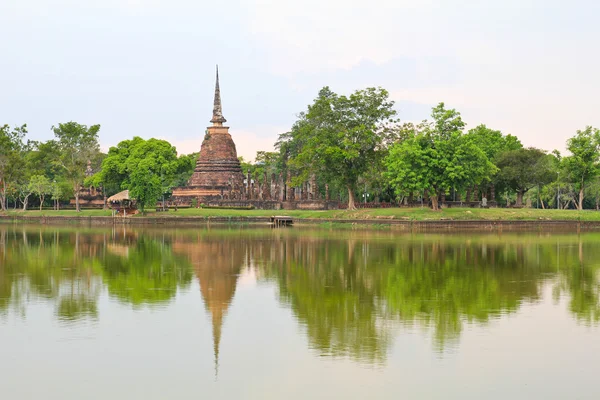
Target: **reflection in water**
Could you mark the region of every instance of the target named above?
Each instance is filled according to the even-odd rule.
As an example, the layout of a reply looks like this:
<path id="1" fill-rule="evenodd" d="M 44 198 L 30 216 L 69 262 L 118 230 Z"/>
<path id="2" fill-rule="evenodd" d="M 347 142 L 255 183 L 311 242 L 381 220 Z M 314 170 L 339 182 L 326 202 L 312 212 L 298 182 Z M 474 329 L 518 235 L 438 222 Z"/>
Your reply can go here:
<path id="1" fill-rule="evenodd" d="M 175 243 L 173 247 L 175 252 L 187 256 L 191 263 L 198 278 L 202 297 L 207 311 L 211 314 L 215 367 L 215 375 L 218 375 L 220 340 L 224 317 L 234 296 L 238 278 L 244 264 L 244 253 L 238 250 L 235 241 L 217 240 L 206 239 L 195 242 L 182 240 Z"/>
<path id="2" fill-rule="evenodd" d="M 177 288 L 186 287 L 191 281 L 192 277 L 188 262 L 184 257 L 178 257 L 173 254 L 167 237 L 141 235 L 136 232 L 115 230 L 111 231 L 87 232 L 39 229 L 3 229 L 0 233 L 0 258 L 2 262 L 0 269 L 0 310 L 6 311 L 11 305 L 25 314 L 26 303 L 31 299 L 41 299 L 57 303 L 57 315 L 60 319 L 73 320 L 98 317 L 97 300 L 104 285 L 111 296 L 134 306 L 157 304 L 168 301 L 175 295 Z"/>
<path id="3" fill-rule="evenodd" d="M 111 297 L 134 308 L 169 303 L 179 291 L 186 290 L 196 274 L 204 304 L 212 320 L 215 374 L 218 370 L 220 341 L 225 317 L 234 297 L 239 275 L 250 269 L 262 281 L 277 285 L 280 301 L 290 309 L 307 336 L 311 348 L 324 356 L 347 357 L 367 363 L 384 363 L 393 339 L 393 328 L 413 324 L 431 331 L 437 351 L 442 351 L 457 341 L 466 323 L 485 324 L 492 319 L 517 312 L 523 304 L 541 301 L 544 286 L 552 285 L 554 297 L 568 296 L 570 314 L 583 324 L 597 323 L 600 315 L 598 273 L 600 235 L 593 234 L 577 236 L 543 235 L 485 235 L 481 236 L 401 235 L 391 232 L 303 230 L 215 229 L 164 231 L 123 229 L 107 230 L 86 230 L 1 226 L 0 234 L 0 314 L 12 309 L 26 317 L 27 304 L 35 300 L 54 304 L 58 320 L 72 322 L 100 318 L 97 303 L 105 288 Z"/>

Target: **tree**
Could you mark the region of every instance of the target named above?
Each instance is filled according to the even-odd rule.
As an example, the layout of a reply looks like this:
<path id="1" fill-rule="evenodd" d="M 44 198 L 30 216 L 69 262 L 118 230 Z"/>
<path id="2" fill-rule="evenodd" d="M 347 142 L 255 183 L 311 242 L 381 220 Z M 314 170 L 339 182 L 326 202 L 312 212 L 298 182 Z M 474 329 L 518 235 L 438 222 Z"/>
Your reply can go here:
<path id="1" fill-rule="evenodd" d="M 492 163 L 496 164 L 496 159 L 499 154 L 507 151 L 519 149 L 523 147 L 518 138 L 512 135 L 503 135 L 501 131 L 492 129 L 483 124 L 482 124 L 468 131 L 467 136 L 485 153 L 487 157 Z M 495 200 L 495 194 L 497 181 L 492 177 L 491 181 L 489 182 L 490 200 Z M 468 191 L 467 197 L 469 197 L 470 191 Z"/>
<path id="2" fill-rule="evenodd" d="M 507 151 L 497 155 L 496 164 L 499 169 L 497 177 L 497 181 L 506 187 L 512 189 L 517 193 L 516 206 L 519 207 L 523 205 L 523 197 L 531 188 L 552 182 L 556 174 L 552 167 L 551 156 L 544 151 L 536 148 L 522 148 L 520 149 Z"/>
<path id="3" fill-rule="evenodd" d="M 422 123 L 417 131 L 406 139 L 391 146 L 385 162 L 387 168 L 386 175 L 391 185 L 399 196 L 411 192 L 429 192 L 433 210 L 439 210 L 438 196 L 450 188 L 463 189 L 471 185 L 476 184 L 488 178 L 496 172 L 496 168 L 488 159 L 481 149 L 468 137 L 462 133 L 464 125 L 458 112 L 454 110 L 446 110 L 444 104 L 441 103 L 432 110 L 433 123 Z"/>
<path id="4" fill-rule="evenodd" d="M 356 91 L 348 97 L 335 94 L 328 87 L 324 87 L 306 113 L 301 113 L 299 118 L 286 138 L 279 138 L 293 144 L 285 146 L 289 156 L 289 162 L 298 174 L 294 182 L 306 181 L 314 172 L 331 181 L 338 181 L 346 187 L 349 199 L 348 208 L 355 209 L 355 192 L 358 180 L 377 160 L 382 155 L 380 151 L 385 143 L 391 131 L 390 124 L 395 122 L 393 118 L 396 114 L 387 91 L 381 88 L 370 88 Z"/>
<path id="5" fill-rule="evenodd" d="M 575 136 L 569 139 L 567 143 L 567 148 L 571 155 L 563 158 L 561 164 L 562 169 L 569 180 L 578 192 L 577 210 L 582 210 L 585 190 L 587 184 L 595 179 L 600 173 L 600 130 L 591 126 L 587 126 L 584 130 L 578 130 Z"/>
<path id="6" fill-rule="evenodd" d="M 520 149 L 523 147 L 518 138 L 512 135 L 503 135 L 501 131 L 491 129 L 482 124 L 470 130 L 469 130 L 467 134 L 474 142 L 486 155 L 490 161 L 494 162 L 497 156 L 502 153 L 507 151 Z"/>
<path id="7" fill-rule="evenodd" d="M 134 183 L 133 174 L 139 167 L 141 162 L 146 161 L 143 165 L 159 178 L 161 186 L 172 186 L 181 182 L 180 174 L 189 174 L 195 164 L 191 156 L 183 156 L 178 159 L 175 147 L 165 140 L 153 139 L 145 140 L 137 136 L 132 139 L 122 141 L 116 146 L 110 148 L 107 157 L 102 161 L 101 170 L 94 177 L 94 181 L 101 182 L 111 195 L 123 189 L 131 189 L 131 185 Z"/>
<path id="8" fill-rule="evenodd" d="M 51 182 L 60 176 L 63 169 L 58 162 L 61 155 L 57 140 L 49 140 L 45 142 L 29 141 L 29 150 L 26 155 L 27 170 L 31 176 L 36 175 L 42 175 L 47 177 Z"/>
<path id="9" fill-rule="evenodd" d="M 176 148 L 164 140 L 153 139 L 145 140 L 139 137 L 134 137 L 133 139 L 120 142 L 116 147 L 111 147 L 106 158 L 102 162 L 101 171 L 93 176 L 93 181 L 102 184 L 111 191 L 115 193 L 119 190 L 128 189 L 131 197 L 135 199 L 144 213 L 146 206 L 156 202 L 163 194 L 169 191 L 171 187 L 176 186 L 181 183 L 182 176 L 190 174 L 193 168 L 192 156 L 183 156 L 178 159 Z"/>
<path id="10" fill-rule="evenodd" d="M 143 214 L 145 214 L 146 205 L 156 203 L 162 193 L 163 188 L 159 177 L 147 167 L 148 162 L 142 161 L 139 166 L 131 173 L 131 183 L 128 185 L 130 196 L 135 199 Z"/>
<path id="11" fill-rule="evenodd" d="M 29 184 L 29 189 L 32 193 L 37 195 L 40 200 L 40 210 L 41 212 L 44 200 L 46 194 L 50 193 L 51 189 L 51 184 L 47 177 L 40 175 L 35 175 L 31 177 Z"/>
<path id="12" fill-rule="evenodd" d="M 24 154 L 26 146 L 23 140 L 27 131 L 26 124 L 20 127 L 16 127 L 11 130 L 7 124 L 0 127 L 0 209 L 4 211 L 7 206 L 7 193 L 9 186 L 17 184 L 17 178 L 23 173 L 25 160 L 24 159 Z"/>
<path id="13" fill-rule="evenodd" d="M 59 202 L 63 194 L 63 191 L 61 185 L 55 181 L 51 184 L 50 192 L 52 199 L 54 203 L 53 208 L 58 211 L 60 207 Z"/>
<path id="14" fill-rule="evenodd" d="M 178 163 L 173 181 L 173 187 L 186 186 L 188 182 L 194 171 L 198 157 L 198 152 L 185 155 L 180 155 L 177 160 Z"/>
<path id="15" fill-rule="evenodd" d="M 27 183 L 20 183 L 18 184 L 17 185 L 18 197 L 22 203 L 23 205 L 23 211 L 27 211 L 28 201 L 29 197 L 31 196 L 32 192 L 30 185 Z"/>
<path id="16" fill-rule="evenodd" d="M 65 178 L 71 183 L 75 198 L 76 211 L 80 212 L 79 195 L 79 190 L 84 180 L 86 167 L 88 160 L 94 159 L 99 152 L 98 135 L 100 125 L 87 126 L 71 121 L 72 122 L 62 123 L 52 129 L 56 137 L 58 146 L 60 153 L 58 164 L 62 167 Z"/>

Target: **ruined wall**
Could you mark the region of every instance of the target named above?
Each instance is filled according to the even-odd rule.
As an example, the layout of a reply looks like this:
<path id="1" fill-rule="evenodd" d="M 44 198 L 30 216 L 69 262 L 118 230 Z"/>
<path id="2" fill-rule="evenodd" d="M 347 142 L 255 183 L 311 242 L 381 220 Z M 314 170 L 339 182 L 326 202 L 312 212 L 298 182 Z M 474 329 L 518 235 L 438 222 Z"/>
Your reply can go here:
<path id="1" fill-rule="evenodd" d="M 287 210 L 332 210 L 339 209 L 339 202 L 335 201 L 313 200 L 304 200 L 302 201 L 282 202 L 282 209 Z"/>

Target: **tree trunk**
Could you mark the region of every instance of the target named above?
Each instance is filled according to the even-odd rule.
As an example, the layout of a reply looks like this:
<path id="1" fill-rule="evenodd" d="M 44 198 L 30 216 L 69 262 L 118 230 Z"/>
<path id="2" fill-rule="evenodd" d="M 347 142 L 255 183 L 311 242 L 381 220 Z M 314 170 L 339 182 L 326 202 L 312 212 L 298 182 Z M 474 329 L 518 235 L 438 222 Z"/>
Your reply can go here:
<path id="1" fill-rule="evenodd" d="M 538 192 L 538 197 L 542 207 L 542 209 L 545 209 L 545 207 L 543 199 L 542 200 L 541 195 L 539 191 Z"/>
<path id="2" fill-rule="evenodd" d="M 38 197 L 40 198 L 40 205 L 39 210 L 42 211 L 42 207 L 44 198 L 43 196 Z"/>
<path id="3" fill-rule="evenodd" d="M 516 207 L 520 207 L 523 205 L 523 201 L 524 191 L 521 189 L 517 191 L 516 206 Z"/>
<path id="4" fill-rule="evenodd" d="M 26 195 L 23 200 L 23 211 L 26 211 L 27 210 L 28 200 L 29 195 Z"/>
<path id="5" fill-rule="evenodd" d="M 353 188 L 351 185 L 347 185 L 348 195 L 349 196 L 348 203 L 348 210 L 356 210 L 355 201 L 355 196 Z"/>
<path id="6" fill-rule="evenodd" d="M 584 185 L 581 185 L 581 190 L 580 188 L 579 195 L 578 210 L 583 210 L 584 191 Z"/>
<path id="7" fill-rule="evenodd" d="M 6 190 L 7 192 L 6 184 L 5 180 L 2 180 L 2 189 L 0 194 L 0 198 L 1 210 L 4 211 L 6 210 Z"/>
<path id="8" fill-rule="evenodd" d="M 471 202 L 471 187 L 469 187 L 466 192 L 465 201 L 467 202 Z"/>
<path id="9" fill-rule="evenodd" d="M 438 196 L 436 191 L 434 191 L 430 198 L 432 205 L 432 210 L 437 211 L 439 210 Z"/>

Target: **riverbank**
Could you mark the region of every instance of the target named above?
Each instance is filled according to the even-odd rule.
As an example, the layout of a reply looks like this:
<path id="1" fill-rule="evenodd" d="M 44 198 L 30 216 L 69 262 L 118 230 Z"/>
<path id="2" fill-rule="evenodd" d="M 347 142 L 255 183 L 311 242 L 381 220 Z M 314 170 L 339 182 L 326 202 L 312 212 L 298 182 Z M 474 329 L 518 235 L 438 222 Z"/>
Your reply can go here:
<path id="1" fill-rule="evenodd" d="M 387 226 L 402 229 L 433 230 L 492 230 L 496 229 L 519 230 L 545 229 L 558 230 L 600 229 L 600 212 L 595 211 L 516 209 L 476 209 L 454 208 L 436 212 L 429 209 L 415 208 L 393 208 L 388 209 L 365 209 L 353 211 L 343 210 L 314 211 L 300 210 L 281 211 L 261 210 L 201 209 L 184 209 L 166 212 L 150 212 L 145 216 L 138 215 L 131 217 L 112 217 L 110 211 L 96 210 L 85 210 L 79 213 L 72 210 L 11 212 L 0 214 L 0 222 L 10 223 L 110 225 L 119 224 L 142 225 L 189 226 L 203 224 L 233 223 L 238 224 L 269 224 L 271 215 L 287 215 L 293 218 L 295 224 L 315 224 L 331 226 Z"/>
<path id="2" fill-rule="evenodd" d="M 131 220 L 142 219 L 185 219 L 189 218 L 206 219 L 212 218 L 241 219 L 267 218 L 273 215 L 285 215 L 290 216 L 297 220 L 311 219 L 322 220 L 377 220 L 382 223 L 387 220 L 410 221 L 557 221 L 600 221 L 600 212 L 593 210 L 578 211 L 574 210 L 510 209 L 497 208 L 491 209 L 467 208 L 450 208 L 439 211 L 433 211 L 427 208 L 400 208 L 345 210 L 247 210 L 225 209 L 195 209 L 186 209 L 172 210 L 165 212 L 148 211 L 145 216 L 139 215 L 126 218 Z M 48 210 L 29 210 L 27 211 L 11 211 L 0 213 L 0 217 L 18 219 L 25 217 L 79 217 L 83 218 L 98 217 L 111 217 L 111 210 L 84 210 L 78 213 L 73 210 L 62 210 L 58 211 Z"/>

